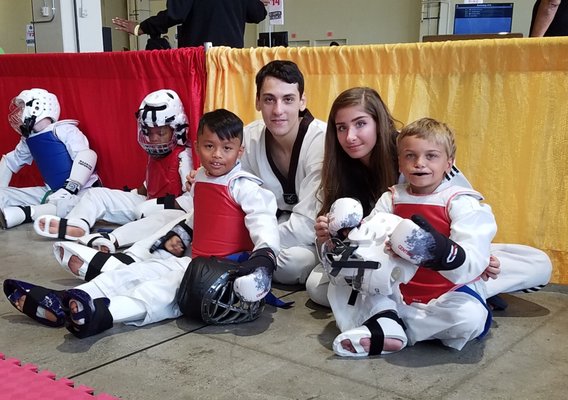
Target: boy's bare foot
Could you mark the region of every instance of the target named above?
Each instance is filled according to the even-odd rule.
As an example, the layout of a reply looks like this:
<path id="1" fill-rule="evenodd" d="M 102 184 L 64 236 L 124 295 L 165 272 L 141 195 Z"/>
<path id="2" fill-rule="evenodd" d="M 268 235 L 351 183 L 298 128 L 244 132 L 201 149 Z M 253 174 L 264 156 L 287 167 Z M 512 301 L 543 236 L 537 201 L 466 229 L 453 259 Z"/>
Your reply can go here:
<path id="1" fill-rule="evenodd" d="M 85 320 L 84 318 L 76 319 L 74 317 L 83 310 L 83 306 L 76 300 L 72 298 L 69 302 L 69 309 L 70 315 L 75 325 L 83 325 L 85 324 Z"/>
<path id="2" fill-rule="evenodd" d="M 399 339 L 385 338 L 384 343 L 383 351 L 394 352 L 401 350 L 403 346 L 403 342 Z M 345 339 L 340 342 L 343 348 L 344 349 L 352 353 L 356 353 L 357 352 L 353 345 L 349 339 Z M 359 343 L 367 353 L 370 351 L 371 343 L 371 338 L 361 338 Z"/>
<path id="3" fill-rule="evenodd" d="M 76 226 L 68 225 L 66 229 L 66 235 L 74 237 L 80 237 L 84 236 L 86 232 L 82 229 Z M 58 234 L 59 230 L 59 221 L 55 220 L 56 219 L 51 219 L 49 223 L 49 234 Z M 41 231 L 45 231 L 45 218 L 39 218 L 38 225 Z"/>
<path id="4" fill-rule="evenodd" d="M 77 301 L 73 300 L 70 300 L 69 303 L 69 307 L 70 315 L 72 316 L 76 315 L 79 311 L 79 309 Z M 78 323 L 80 322 L 74 319 L 72 320 L 76 323 Z"/>
<path id="5" fill-rule="evenodd" d="M 82 267 L 84 263 L 78 256 L 74 255 L 70 257 L 68 265 L 72 273 L 78 276 L 79 276 L 79 271 L 81 267 Z"/>
<path id="6" fill-rule="evenodd" d="M 74 255 L 72 255 L 69 259 L 68 263 L 68 267 L 71 272 L 76 275 L 79 276 L 79 271 L 81 267 L 82 267 L 84 263 L 78 256 Z M 65 250 L 61 246 L 59 249 L 60 259 L 63 260 Z"/>

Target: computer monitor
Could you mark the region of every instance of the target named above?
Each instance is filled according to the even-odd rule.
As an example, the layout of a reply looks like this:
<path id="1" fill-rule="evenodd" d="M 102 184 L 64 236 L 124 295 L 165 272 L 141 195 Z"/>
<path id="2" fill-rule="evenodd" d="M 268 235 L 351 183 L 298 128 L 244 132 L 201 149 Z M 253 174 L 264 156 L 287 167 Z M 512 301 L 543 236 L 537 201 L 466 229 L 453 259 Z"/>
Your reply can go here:
<path id="1" fill-rule="evenodd" d="M 288 47 L 288 31 L 283 31 L 279 32 L 270 32 L 270 39 L 271 45 L 269 46 L 269 33 L 267 32 L 259 33 L 259 36 L 257 44 L 259 47 L 270 47 L 281 46 Z"/>
<path id="2" fill-rule="evenodd" d="M 513 3 L 475 3 L 473 4 L 456 4 L 454 18 L 454 34 L 486 34 L 507 33 L 511 33 L 513 10 Z"/>

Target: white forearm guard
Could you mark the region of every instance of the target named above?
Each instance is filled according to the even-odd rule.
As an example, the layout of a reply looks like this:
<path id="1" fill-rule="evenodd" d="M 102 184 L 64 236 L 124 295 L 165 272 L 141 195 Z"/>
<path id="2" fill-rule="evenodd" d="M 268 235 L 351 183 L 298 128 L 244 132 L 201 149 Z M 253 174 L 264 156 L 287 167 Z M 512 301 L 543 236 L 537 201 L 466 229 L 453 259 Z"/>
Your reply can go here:
<path id="1" fill-rule="evenodd" d="M 97 154 L 91 148 L 78 152 L 73 162 L 73 163 L 68 182 L 66 185 L 66 189 L 71 192 L 77 191 L 86 184 L 93 173 L 97 162 Z M 76 189 L 71 187 L 67 187 L 71 182 L 77 185 Z M 69 190 L 74 189 L 76 190 Z"/>

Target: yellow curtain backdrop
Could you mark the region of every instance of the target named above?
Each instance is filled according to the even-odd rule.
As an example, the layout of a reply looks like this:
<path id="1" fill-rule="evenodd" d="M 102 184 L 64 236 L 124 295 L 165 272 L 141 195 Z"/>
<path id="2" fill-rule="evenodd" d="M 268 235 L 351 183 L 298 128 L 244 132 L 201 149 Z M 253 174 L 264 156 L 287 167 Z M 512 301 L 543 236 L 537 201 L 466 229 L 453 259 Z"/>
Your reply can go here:
<path id="1" fill-rule="evenodd" d="M 205 111 L 223 107 L 234 111 L 247 123 L 261 116 L 255 109 L 255 73 L 266 63 L 275 59 L 288 59 L 296 62 L 304 73 L 308 108 L 318 119 L 327 120 L 328 111 L 334 99 L 341 91 L 354 86 L 371 86 L 379 92 L 395 117 L 404 124 L 424 116 L 429 116 L 448 122 L 457 132 L 457 164 L 493 208 L 499 228 L 495 242 L 520 243 L 543 249 L 551 258 L 554 266 L 552 282 L 568 284 L 568 175 L 564 164 L 568 161 L 568 37 L 557 38 L 496 39 L 384 45 L 348 46 L 311 48 L 266 48 L 244 49 L 212 48 L 207 54 L 207 85 Z"/>

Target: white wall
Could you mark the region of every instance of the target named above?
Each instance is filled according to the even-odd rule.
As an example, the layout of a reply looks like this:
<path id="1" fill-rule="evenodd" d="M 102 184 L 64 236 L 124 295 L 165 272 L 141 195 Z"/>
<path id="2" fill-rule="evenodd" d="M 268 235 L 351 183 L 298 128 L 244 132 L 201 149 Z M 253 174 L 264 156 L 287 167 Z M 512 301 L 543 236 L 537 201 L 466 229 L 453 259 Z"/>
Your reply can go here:
<path id="1" fill-rule="evenodd" d="M 34 24 L 36 29 L 36 53 L 57 52 L 97 52 L 103 50 L 102 39 L 102 21 L 100 0 L 32 0 L 32 12 Z M 42 10 L 46 6 L 48 10 L 48 16 L 42 16 Z"/>
<path id="2" fill-rule="evenodd" d="M 289 31 L 289 41 L 308 41 L 310 45 L 327 44 L 332 40 L 345 39 L 346 44 L 366 44 L 412 42 L 418 41 L 420 24 L 420 1 L 415 0 L 284 0 L 285 14 L 285 25 L 275 27 L 274 31 Z M 264 31 L 268 30 L 265 23 Z"/>
<path id="3" fill-rule="evenodd" d="M 31 10 L 36 32 L 36 53 L 59 52 L 93 52 L 102 51 L 102 21 L 100 0 L 32 0 Z M 42 10 L 47 7 L 47 16 L 43 15 Z"/>
<path id="4" fill-rule="evenodd" d="M 304 41 L 311 45 L 326 45 L 330 40 L 344 41 L 349 44 L 416 42 L 420 40 L 421 12 L 421 0 L 285 0 L 285 25 L 274 27 L 274 30 L 288 30 L 290 40 Z M 0 0 L 0 46 L 8 53 L 26 53 L 35 50 L 26 46 L 25 39 L 25 26 L 32 20 L 30 1 L 24 0 Z M 124 17 L 126 0 L 82 0 L 89 13 L 88 17 L 79 19 L 80 24 L 85 26 L 85 30 L 81 29 L 80 39 L 81 51 L 97 47 L 98 40 L 102 35 L 96 23 L 92 27 L 90 18 L 100 18 L 100 6 L 97 14 L 97 4 L 103 1 L 105 26 L 111 26 L 109 19 L 116 15 Z M 37 24 L 38 35 L 37 40 L 41 51 L 63 51 L 62 28 L 59 21 L 59 29 L 55 23 L 50 27 L 45 24 Z M 534 0 L 515 0 L 512 31 L 528 36 L 529 27 Z M 256 46 L 257 33 L 269 30 L 266 22 L 256 25 L 247 24 L 245 34 L 245 47 Z M 113 30 L 113 50 L 121 50 L 128 41 L 128 37 Z M 132 2 L 150 2 L 150 10 L 154 13 L 165 8 L 165 0 L 128 0 Z M 39 12 L 44 3 L 51 5 L 51 0 L 32 0 L 35 18 L 42 20 Z M 447 0 L 450 12 L 448 23 L 452 27 L 454 5 L 464 1 Z M 57 7 L 56 21 L 59 16 L 59 2 L 72 4 L 74 0 L 54 0 Z M 170 30 L 170 39 L 174 39 L 175 31 Z M 108 7 L 113 7 L 112 12 L 107 11 Z M 115 36 L 121 39 L 116 43 Z M 81 0 L 75 0 L 80 5 Z M 505 2 L 500 0 L 494 2 Z"/>
<path id="5" fill-rule="evenodd" d="M 127 33 L 115 30 L 112 23 L 112 19 L 116 17 L 127 18 L 127 4 L 126 0 L 101 0 L 102 18 L 102 26 L 105 27 L 111 28 L 112 47 L 113 51 L 121 51 L 125 49 L 129 49 L 129 36 Z"/>
<path id="6" fill-rule="evenodd" d="M 102 28 L 102 23 L 101 0 L 76 0 L 76 14 L 78 29 L 79 45 L 78 49 L 82 52 L 98 52 L 103 51 Z M 73 14 L 73 9 L 74 3 L 70 0 L 65 0 L 60 3 L 62 8 L 68 8 L 70 14 Z M 70 15 L 70 18 L 64 20 L 70 25 L 75 23 L 75 15 Z M 64 51 L 77 51 L 76 47 L 74 48 L 71 43 Z M 64 45 L 66 36 L 64 33 Z"/>
<path id="7" fill-rule="evenodd" d="M 26 25 L 31 21 L 31 5 L 30 1 L 0 0 L 0 45 L 6 53 L 35 53 L 35 47 L 28 47 L 26 44 Z"/>

